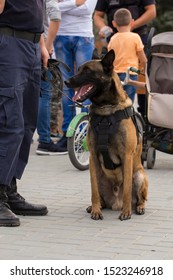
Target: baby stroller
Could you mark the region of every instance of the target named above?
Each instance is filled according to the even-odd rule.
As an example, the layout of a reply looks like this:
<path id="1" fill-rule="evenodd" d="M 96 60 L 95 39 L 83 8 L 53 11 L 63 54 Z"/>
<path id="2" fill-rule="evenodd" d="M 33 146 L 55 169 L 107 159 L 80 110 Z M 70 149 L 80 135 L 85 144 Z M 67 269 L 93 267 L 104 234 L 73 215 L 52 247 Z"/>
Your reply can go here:
<path id="1" fill-rule="evenodd" d="M 147 162 L 147 168 L 151 170 L 154 166 L 156 157 L 156 150 L 169 154 L 173 154 L 173 32 L 166 32 L 158 34 L 154 36 L 154 31 L 155 30 L 151 29 L 149 37 L 148 46 L 148 63 L 146 77 L 146 84 L 147 90 L 146 99 L 146 115 L 143 142 L 143 149 L 142 160 Z"/>

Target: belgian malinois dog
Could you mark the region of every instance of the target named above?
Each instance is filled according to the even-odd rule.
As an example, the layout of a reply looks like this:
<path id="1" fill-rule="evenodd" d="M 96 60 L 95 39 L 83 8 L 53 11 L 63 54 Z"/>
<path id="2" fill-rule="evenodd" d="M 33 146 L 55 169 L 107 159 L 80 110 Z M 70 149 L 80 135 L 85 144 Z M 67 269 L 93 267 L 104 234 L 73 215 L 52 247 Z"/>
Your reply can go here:
<path id="1" fill-rule="evenodd" d="M 121 210 L 119 220 L 126 220 L 131 218 L 132 210 L 141 215 L 145 213 L 145 201 L 147 200 L 148 186 L 148 180 L 141 162 L 142 144 L 142 137 L 136 130 L 134 118 L 134 112 L 131 101 L 125 92 L 117 75 L 113 69 L 113 62 L 115 58 L 114 50 L 110 50 L 102 60 L 92 60 L 83 64 L 79 69 L 78 73 L 65 82 L 68 87 L 74 88 L 76 91 L 72 101 L 82 102 L 88 98 L 92 101 L 90 108 L 90 118 L 87 136 L 87 143 L 90 154 L 89 166 L 90 172 L 91 187 L 92 197 L 91 196 L 92 205 L 87 208 L 87 212 L 91 214 L 91 218 L 95 220 L 103 219 L 102 208 L 109 208 L 113 210 Z"/>

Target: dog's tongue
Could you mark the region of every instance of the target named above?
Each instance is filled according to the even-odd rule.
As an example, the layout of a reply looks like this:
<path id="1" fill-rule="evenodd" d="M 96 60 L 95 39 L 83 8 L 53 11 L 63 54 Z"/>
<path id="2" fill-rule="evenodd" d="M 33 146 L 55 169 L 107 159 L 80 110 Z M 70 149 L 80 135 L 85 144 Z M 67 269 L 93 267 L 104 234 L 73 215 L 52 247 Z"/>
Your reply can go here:
<path id="1" fill-rule="evenodd" d="M 72 99 L 74 102 L 77 101 L 79 102 L 85 100 L 85 95 L 86 97 L 92 87 L 94 86 L 91 85 L 85 85 L 81 87 L 76 91 L 75 90 L 75 94 Z"/>

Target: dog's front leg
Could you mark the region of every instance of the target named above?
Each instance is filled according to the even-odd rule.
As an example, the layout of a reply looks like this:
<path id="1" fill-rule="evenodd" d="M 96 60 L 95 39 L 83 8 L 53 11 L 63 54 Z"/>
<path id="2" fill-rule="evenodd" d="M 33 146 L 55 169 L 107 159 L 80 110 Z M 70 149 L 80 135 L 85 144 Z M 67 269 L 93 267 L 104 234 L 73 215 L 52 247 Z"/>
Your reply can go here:
<path id="1" fill-rule="evenodd" d="M 137 186 L 137 198 L 136 213 L 140 215 L 143 215 L 145 212 L 145 201 L 147 200 L 148 188 L 148 179 L 145 173 L 143 167 L 142 169 L 138 171 L 135 175 L 136 182 L 135 182 Z"/>
<path id="2" fill-rule="evenodd" d="M 132 166 L 132 155 L 125 155 L 123 167 L 123 206 L 122 211 L 119 217 L 120 220 L 126 220 L 131 218 L 132 207 L 131 203 L 132 203 Z"/>
<path id="3" fill-rule="evenodd" d="M 103 216 L 101 210 L 101 205 L 99 189 L 99 179 L 98 177 L 100 173 L 98 169 L 100 164 L 98 162 L 97 158 L 90 154 L 90 158 L 89 167 L 90 171 L 91 189 L 92 195 L 91 199 L 92 203 L 92 206 L 87 208 L 87 211 L 91 213 L 91 218 L 95 220 L 103 219 Z"/>

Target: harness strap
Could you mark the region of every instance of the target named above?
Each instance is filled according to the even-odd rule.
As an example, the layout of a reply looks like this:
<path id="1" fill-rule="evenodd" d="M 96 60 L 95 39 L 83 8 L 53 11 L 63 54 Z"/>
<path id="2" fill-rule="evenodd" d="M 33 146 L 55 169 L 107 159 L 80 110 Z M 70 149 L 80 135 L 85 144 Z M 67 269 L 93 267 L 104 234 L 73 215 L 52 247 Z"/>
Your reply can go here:
<path id="1" fill-rule="evenodd" d="M 128 107 L 123 110 L 116 111 L 114 114 L 107 116 L 102 116 L 95 114 L 91 114 L 92 118 L 91 119 L 91 126 L 94 132 L 97 136 L 97 146 L 99 153 L 100 151 L 103 157 L 104 165 L 107 169 L 111 169 L 111 170 L 115 169 L 121 165 L 122 164 L 116 164 L 111 160 L 109 155 L 108 148 L 110 144 L 110 140 L 113 133 L 115 133 L 118 127 L 121 120 L 126 119 L 132 116 L 133 114 L 133 109 L 132 107 Z"/>
<path id="2" fill-rule="evenodd" d="M 98 136 L 98 140 L 97 145 L 98 149 L 101 153 L 102 154 L 105 168 L 112 170 L 113 170 L 119 167 L 120 166 L 122 165 L 120 164 L 115 164 L 111 159 L 109 155 L 108 148 L 109 146 L 110 134 L 99 134 Z"/>
<path id="3" fill-rule="evenodd" d="M 139 136 L 140 134 L 143 135 L 143 131 L 141 131 L 141 130 L 138 123 L 137 124 L 136 114 L 134 113 L 135 114 L 131 117 L 136 129 L 137 142 L 139 145 Z M 141 125 L 143 126 L 142 122 Z"/>
<path id="4" fill-rule="evenodd" d="M 108 126 L 109 128 L 109 134 L 112 133 L 113 133 L 114 125 L 124 119 L 128 119 L 129 117 L 133 116 L 134 112 L 133 107 L 129 106 L 131 107 L 128 107 L 123 110 L 119 110 L 117 111 L 113 114 L 107 116 L 99 115 L 94 113 L 90 113 L 91 121 L 91 126 L 93 130 L 96 135 L 102 130 L 107 129 Z M 100 126 L 102 123 L 102 127 Z"/>

